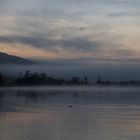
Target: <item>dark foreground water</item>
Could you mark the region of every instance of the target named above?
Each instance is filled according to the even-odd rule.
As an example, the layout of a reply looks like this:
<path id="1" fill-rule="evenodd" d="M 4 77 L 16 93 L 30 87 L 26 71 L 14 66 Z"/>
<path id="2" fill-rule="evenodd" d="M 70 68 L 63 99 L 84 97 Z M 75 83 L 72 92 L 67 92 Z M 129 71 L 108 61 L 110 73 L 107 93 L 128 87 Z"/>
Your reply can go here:
<path id="1" fill-rule="evenodd" d="M 0 89 L 0 140 L 140 140 L 140 88 L 106 88 L 74 87 L 68 88 L 22 88 Z"/>

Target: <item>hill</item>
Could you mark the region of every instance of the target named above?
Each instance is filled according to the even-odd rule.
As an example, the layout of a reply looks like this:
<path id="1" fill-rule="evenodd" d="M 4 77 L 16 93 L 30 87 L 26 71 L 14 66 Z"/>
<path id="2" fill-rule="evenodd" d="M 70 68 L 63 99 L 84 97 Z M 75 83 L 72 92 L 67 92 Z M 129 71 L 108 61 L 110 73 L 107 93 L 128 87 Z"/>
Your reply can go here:
<path id="1" fill-rule="evenodd" d="M 0 52 L 0 64 L 10 64 L 23 65 L 29 65 L 35 63 L 33 61 L 23 58 L 16 56 L 11 55 L 4 53 Z"/>

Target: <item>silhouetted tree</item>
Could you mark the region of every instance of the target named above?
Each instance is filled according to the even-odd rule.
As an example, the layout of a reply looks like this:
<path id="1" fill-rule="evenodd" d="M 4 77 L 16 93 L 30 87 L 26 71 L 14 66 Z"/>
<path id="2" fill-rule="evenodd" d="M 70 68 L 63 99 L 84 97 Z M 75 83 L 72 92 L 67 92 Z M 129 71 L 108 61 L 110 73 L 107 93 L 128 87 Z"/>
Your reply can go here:
<path id="1" fill-rule="evenodd" d="M 89 84 L 88 81 L 88 77 L 84 77 L 84 84 Z"/>
<path id="2" fill-rule="evenodd" d="M 3 75 L 2 74 L 1 72 L 0 75 L 0 85 L 3 85 L 5 80 Z"/>
<path id="3" fill-rule="evenodd" d="M 71 82 L 71 84 L 80 84 L 80 80 L 79 77 L 72 77 Z"/>
<path id="4" fill-rule="evenodd" d="M 103 82 L 100 77 L 98 77 L 95 83 L 98 84 L 102 84 Z"/>

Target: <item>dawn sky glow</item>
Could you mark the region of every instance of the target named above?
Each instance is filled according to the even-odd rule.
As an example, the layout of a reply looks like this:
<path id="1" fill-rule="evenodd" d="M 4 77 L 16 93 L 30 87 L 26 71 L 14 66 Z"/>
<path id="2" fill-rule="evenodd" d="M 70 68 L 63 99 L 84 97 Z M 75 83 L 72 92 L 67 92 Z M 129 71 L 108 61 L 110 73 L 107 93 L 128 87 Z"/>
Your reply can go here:
<path id="1" fill-rule="evenodd" d="M 121 60 L 140 59 L 140 47 L 139 49 L 140 39 L 139 40 L 140 33 L 139 25 L 140 21 L 139 18 L 140 8 L 139 10 L 140 0 L 70 0 L 72 1 L 66 0 L 47 0 L 0 0 L 0 51 L 19 56 L 30 58 L 65 59 L 69 59 L 73 58 L 77 59 L 84 58 L 97 59 Z"/>
<path id="2" fill-rule="evenodd" d="M 31 67 L 11 66 L 6 67 L 2 65 L 1 71 L 13 73 L 23 72 L 27 70 L 45 72 L 51 75 L 54 75 L 62 77 L 69 77 L 75 75 L 84 76 L 88 76 L 92 79 L 95 79 L 100 76 L 106 79 L 140 79 L 139 73 L 140 69 L 140 28 L 139 29 L 140 21 L 139 15 L 140 13 L 140 0 L 23 0 L 0 0 L 0 52 L 2 52 L 21 57 L 41 62 L 39 65 Z"/>

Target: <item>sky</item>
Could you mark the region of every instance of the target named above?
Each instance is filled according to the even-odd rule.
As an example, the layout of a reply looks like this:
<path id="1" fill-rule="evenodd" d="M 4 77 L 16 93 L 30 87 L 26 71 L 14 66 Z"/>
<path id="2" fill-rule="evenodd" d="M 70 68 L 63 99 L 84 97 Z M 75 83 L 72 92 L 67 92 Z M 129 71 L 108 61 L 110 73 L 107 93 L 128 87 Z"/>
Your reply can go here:
<path id="1" fill-rule="evenodd" d="M 140 42 L 140 20 L 139 16 L 140 12 L 140 0 L 23 0 L 0 0 L 0 52 L 4 52 L 10 54 L 26 58 L 33 59 L 37 59 L 46 60 L 47 65 L 49 62 L 49 67 L 68 67 L 72 67 L 77 66 L 80 70 L 83 69 L 83 72 L 88 73 L 88 70 L 85 70 L 85 66 L 86 67 L 91 70 L 96 66 L 101 71 L 105 70 L 106 71 L 116 68 L 115 70 L 120 69 L 121 76 L 122 75 L 121 71 L 125 71 L 122 67 L 127 68 L 131 71 L 129 75 L 134 72 L 139 70 L 140 56 L 140 50 L 139 46 Z"/>

